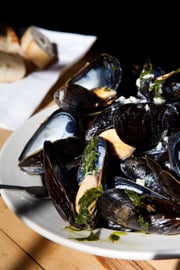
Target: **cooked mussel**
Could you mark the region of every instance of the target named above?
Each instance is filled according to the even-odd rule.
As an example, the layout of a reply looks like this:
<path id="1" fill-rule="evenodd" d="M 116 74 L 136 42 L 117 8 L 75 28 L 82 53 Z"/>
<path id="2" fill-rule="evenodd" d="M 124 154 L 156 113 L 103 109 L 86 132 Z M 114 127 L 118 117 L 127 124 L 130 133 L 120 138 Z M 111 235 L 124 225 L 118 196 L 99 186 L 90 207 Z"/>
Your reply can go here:
<path id="1" fill-rule="evenodd" d="M 57 140 L 53 142 L 51 142 L 60 154 L 62 157 L 67 168 L 74 167 L 75 165 L 76 167 L 79 162 L 79 160 L 84 148 L 84 143 L 81 137 L 68 137 L 66 138 Z M 29 174 L 37 174 L 41 175 L 45 173 L 44 172 L 43 151 L 41 150 L 39 151 L 29 156 L 28 156 L 19 162 L 19 165 L 21 169 Z"/>
<path id="2" fill-rule="evenodd" d="M 105 173 L 107 157 L 106 147 L 106 143 L 103 138 L 97 137 L 91 140 L 85 147 L 78 165 L 72 172 L 65 164 L 62 156 L 53 143 L 49 141 L 45 141 L 43 151 L 45 173 L 44 180 L 49 194 L 58 212 L 63 219 L 68 221 L 74 227 L 78 229 L 86 229 L 93 228 L 97 225 L 98 215 L 95 206 L 96 200 L 102 193 L 102 191 L 106 189 Z"/>
<path id="3" fill-rule="evenodd" d="M 116 99 L 118 95 L 117 90 L 119 85 L 121 81 L 122 73 L 121 65 L 118 59 L 112 55 L 106 54 L 102 54 L 90 63 L 85 64 L 83 68 L 69 80 L 60 88 L 55 92 L 54 97 L 55 101 L 59 107 L 63 107 L 63 106 L 76 108 L 76 110 L 82 112 L 86 114 L 91 114 L 101 110 L 106 106 L 112 103 Z"/>
<path id="4" fill-rule="evenodd" d="M 93 137 L 99 135 L 103 132 L 109 129 L 114 128 L 113 117 L 115 110 L 118 109 L 121 104 L 120 102 L 114 102 L 99 113 L 93 120 L 86 131 L 85 135 L 85 139 L 88 141 L 89 140 Z"/>
<path id="5" fill-rule="evenodd" d="M 147 156 L 132 156 L 120 162 L 120 167 L 122 172 L 124 176 L 133 181 L 138 182 L 156 192 L 161 193 L 162 193 L 162 189 L 161 186 L 158 181 L 159 177 L 159 174 L 162 168 L 161 167 L 156 161 L 151 158 Z"/>
<path id="6" fill-rule="evenodd" d="M 49 140 L 55 143 L 58 148 L 63 143 L 59 140 L 71 137 L 81 138 L 82 134 L 82 129 L 81 120 L 78 114 L 74 110 L 64 108 L 60 108 L 55 111 L 43 121 L 28 141 L 19 156 L 19 162 L 18 164 L 20 168 L 30 174 L 39 174 L 43 173 L 44 169 L 42 158 L 42 154 L 43 146 L 45 140 Z"/>
<path id="7" fill-rule="evenodd" d="M 160 92 L 161 88 L 160 89 L 161 84 L 159 83 L 162 81 L 157 81 L 156 85 L 155 83 L 157 79 L 158 78 L 165 74 L 165 72 L 160 66 L 154 65 L 152 63 L 150 58 L 148 58 L 143 65 L 138 68 L 139 72 L 139 74 L 137 74 L 136 85 L 138 90 L 137 95 L 139 97 L 142 99 L 146 100 L 148 102 L 156 102 L 157 99 L 160 103 L 164 103 L 164 101 L 165 101 Z M 154 99 L 155 97 L 155 101 Z"/>
<path id="8" fill-rule="evenodd" d="M 165 196 L 174 202 L 178 204 L 180 204 L 180 180 L 171 173 L 170 171 L 166 170 L 161 170 L 159 173 L 158 181 L 161 186 L 162 192 Z"/>
<path id="9" fill-rule="evenodd" d="M 116 156 L 122 159 L 126 158 L 132 155 L 132 154 L 135 150 L 135 148 L 123 142 L 118 135 L 115 129 L 113 120 L 115 111 L 122 105 L 120 101 L 118 100 L 106 108 L 91 121 L 88 128 L 85 133 L 85 138 L 87 141 L 94 137 L 95 136 L 100 136 L 104 138 L 106 140 L 108 148 L 108 151 L 110 155 Z"/>
<path id="10" fill-rule="evenodd" d="M 134 147 L 139 151 L 146 151 L 153 148 L 157 145 L 164 135 L 167 130 L 170 130 L 176 127 L 179 120 L 179 113 L 177 109 L 176 105 L 164 104 L 158 105 L 151 103 L 139 103 L 137 104 L 129 103 L 121 106 L 114 112 L 114 116 L 113 118 L 114 122 L 114 126 L 119 137 L 126 143 Z"/>
<path id="11" fill-rule="evenodd" d="M 171 200 L 179 204 L 180 200 L 180 182 L 172 173 L 172 172 L 167 169 L 163 169 L 157 161 L 147 156 L 132 156 L 120 162 L 120 167 L 122 172 L 124 176 L 131 180 L 135 182 L 137 182 L 146 187 L 157 193 L 161 194 Z"/>
<path id="12" fill-rule="evenodd" d="M 180 233 L 180 207 L 167 199 L 163 199 L 153 195 L 144 194 L 140 194 L 133 190 L 129 190 L 126 188 L 123 189 L 119 188 L 113 188 L 105 191 L 98 199 L 96 205 L 97 209 L 104 219 L 108 220 L 116 224 L 122 225 L 123 227 L 131 229 L 135 231 L 142 231 L 146 233 L 154 233 L 161 234 L 172 235 Z"/>
<path id="13" fill-rule="evenodd" d="M 179 68 L 171 71 L 172 72 L 167 73 L 160 67 L 156 66 L 151 63 L 150 59 L 148 59 L 143 66 L 138 78 L 137 77 L 136 83 L 138 90 L 138 96 L 145 100 L 149 102 L 152 102 L 158 104 L 162 103 L 175 101 L 180 99 L 180 70 Z"/>
<path id="14" fill-rule="evenodd" d="M 156 107 L 152 104 L 134 104 L 131 103 L 122 105 L 115 111 L 113 121 L 114 119 L 114 126 L 116 130 L 117 134 L 118 134 L 122 141 L 134 147 L 138 150 L 144 151 L 156 145 L 160 140 L 163 134 L 161 123 L 159 120 L 159 110 L 158 112 L 159 107 Z"/>
<path id="15" fill-rule="evenodd" d="M 83 112 L 83 116 L 90 114 L 95 113 L 100 110 L 107 106 L 107 102 L 96 95 L 93 91 L 89 91 L 84 87 L 80 85 L 73 84 L 69 84 L 61 87 L 58 91 L 58 97 L 56 91 L 55 95 L 55 99 L 59 107 L 64 107 L 76 109 L 81 115 Z"/>
<path id="16" fill-rule="evenodd" d="M 111 89 L 112 89 L 116 90 L 118 87 L 121 80 L 122 74 L 122 70 L 121 65 L 118 59 L 115 57 L 109 54 L 103 53 L 92 61 L 87 64 L 76 74 L 69 80 L 69 84 L 70 83 L 81 85 L 90 90 L 105 86 Z"/>
<path id="17" fill-rule="evenodd" d="M 50 197 L 56 209 L 62 218 L 67 221 L 71 224 L 74 224 L 76 215 L 74 205 L 75 198 L 77 191 L 78 187 L 75 175 L 73 177 L 64 164 L 61 156 L 54 145 L 49 141 L 45 141 L 43 148 L 43 160 L 45 169 L 44 176 L 44 180 Z"/>
<path id="18" fill-rule="evenodd" d="M 175 101 L 180 99 L 180 69 L 178 69 L 173 71 L 168 74 L 164 75 L 165 76 L 165 80 L 163 84 L 162 85 L 162 93 L 166 100 L 167 101 Z"/>
<path id="19" fill-rule="evenodd" d="M 107 163 L 107 148 L 105 140 L 99 136 L 96 136 L 89 140 L 84 150 L 79 167 L 77 174 L 77 179 L 79 184 L 79 188 L 76 197 L 76 212 L 78 213 L 77 217 L 77 221 L 82 227 L 87 228 L 90 226 L 91 228 L 94 227 L 97 221 L 95 220 L 96 214 L 95 204 L 97 199 L 101 194 L 103 190 L 107 189 L 106 169 Z"/>
<path id="20" fill-rule="evenodd" d="M 168 139 L 168 147 L 169 159 L 171 167 L 171 170 L 174 171 L 177 176 L 180 177 L 180 131 L 179 129 L 171 133 Z"/>
<path id="21" fill-rule="evenodd" d="M 168 199 L 167 197 L 163 195 L 158 193 L 159 192 L 154 191 L 150 188 L 144 185 L 140 182 L 137 181 L 137 182 L 127 178 L 125 178 L 121 176 L 115 176 L 114 181 L 114 188 L 118 188 L 123 190 L 127 189 L 128 190 L 133 191 L 141 195 L 145 194 L 157 197 L 161 199 Z"/>

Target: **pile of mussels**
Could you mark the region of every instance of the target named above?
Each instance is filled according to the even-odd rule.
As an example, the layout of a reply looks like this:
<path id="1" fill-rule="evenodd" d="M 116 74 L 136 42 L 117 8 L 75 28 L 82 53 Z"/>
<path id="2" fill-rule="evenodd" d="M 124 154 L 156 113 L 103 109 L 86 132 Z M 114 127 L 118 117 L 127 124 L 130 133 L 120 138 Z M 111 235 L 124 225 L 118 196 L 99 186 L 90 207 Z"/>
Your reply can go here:
<path id="1" fill-rule="evenodd" d="M 180 233 L 180 68 L 167 73 L 160 67 L 153 65 L 149 59 L 139 68 L 135 82 L 136 93 L 128 97 L 121 95 L 120 88 L 123 74 L 123 70 L 120 62 L 116 57 L 104 53 L 85 66 L 54 93 L 54 99 L 59 108 L 46 118 L 26 144 L 19 156 L 18 164 L 21 170 L 29 174 L 37 174 L 41 176 L 47 189 L 49 196 L 62 219 L 68 222 L 71 227 L 77 230 L 92 230 L 98 228 L 106 228 L 124 231 L 139 231 L 147 233 L 153 233 L 171 235 Z"/>

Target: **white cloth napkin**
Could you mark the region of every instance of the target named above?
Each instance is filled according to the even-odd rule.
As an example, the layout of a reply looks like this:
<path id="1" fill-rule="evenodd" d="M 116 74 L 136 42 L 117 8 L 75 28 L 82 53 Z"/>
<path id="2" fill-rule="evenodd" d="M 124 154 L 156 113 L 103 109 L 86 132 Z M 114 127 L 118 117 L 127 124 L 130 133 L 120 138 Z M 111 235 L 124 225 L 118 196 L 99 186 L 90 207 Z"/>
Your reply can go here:
<path id="1" fill-rule="evenodd" d="M 37 71 L 33 72 L 26 77 L 21 80 L 15 82 L 9 83 L 0 83 L 0 127 L 5 128 L 11 130 L 15 130 L 32 115 L 35 110 L 41 102 L 50 89 L 55 83 L 63 72 L 73 64 L 84 56 L 94 43 L 98 37 L 91 35 L 86 35 L 71 33 L 52 31 L 37 27 L 43 33 L 53 42 L 57 45 L 58 56 L 59 58 L 58 62 L 47 69 L 42 71 Z"/>

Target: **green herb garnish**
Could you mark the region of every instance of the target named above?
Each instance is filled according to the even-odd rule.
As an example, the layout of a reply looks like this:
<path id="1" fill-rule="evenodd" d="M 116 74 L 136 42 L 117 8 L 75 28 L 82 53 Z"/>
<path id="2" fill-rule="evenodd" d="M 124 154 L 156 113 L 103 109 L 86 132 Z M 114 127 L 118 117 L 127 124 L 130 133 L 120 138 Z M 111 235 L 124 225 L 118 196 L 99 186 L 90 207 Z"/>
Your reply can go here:
<path id="1" fill-rule="evenodd" d="M 101 186 L 98 186 L 100 187 L 88 189 L 79 200 L 79 202 L 78 202 L 80 207 L 79 209 L 79 213 L 76 220 L 76 223 L 81 226 L 85 228 L 87 228 L 91 226 L 91 222 L 93 218 L 92 215 L 91 211 L 90 211 L 89 207 L 91 204 L 92 203 L 97 200 L 97 198 L 101 195 L 103 191 Z"/>
<path id="2" fill-rule="evenodd" d="M 90 173 L 89 174 L 95 171 L 96 173 L 97 169 L 96 162 L 98 154 L 97 148 L 96 147 L 98 140 L 98 136 L 96 136 L 89 140 L 89 141 L 85 148 L 83 155 L 82 162 L 82 171 L 85 176 L 86 173 Z"/>
<path id="3" fill-rule="evenodd" d="M 141 195 L 135 192 L 136 191 L 129 190 L 125 190 L 125 192 L 129 197 L 129 198 L 132 202 L 135 207 L 136 205 L 136 207 L 141 205 L 143 200 L 145 197 L 145 195 Z"/>
<path id="4" fill-rule="evenodd" d="M 138 223 L 143 231 L 148 232 L 149 227 L 149 223 L 144 221 L 144 219 L 140 214 L 138 217 L 138 221 L 137 219 Z"/>

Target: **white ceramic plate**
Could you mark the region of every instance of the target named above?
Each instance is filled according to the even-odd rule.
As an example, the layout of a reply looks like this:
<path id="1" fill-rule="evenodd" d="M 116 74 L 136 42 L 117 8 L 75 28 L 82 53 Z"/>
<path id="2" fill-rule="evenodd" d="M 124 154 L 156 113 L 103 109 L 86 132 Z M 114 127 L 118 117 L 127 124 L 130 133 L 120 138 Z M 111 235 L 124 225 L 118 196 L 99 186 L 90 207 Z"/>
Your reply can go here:
<path id="1" fill-rule="evenodd" d="M 167 258 L 177 258 L 180 254 L 180 235 L 173 236 L 157 235 L 153 234 L 133 233 L 131 232 L 121 236 L 117 242 L 111 242 L 108 238 L 113 231 L 105 229 L 101 230 L 100 240 L 94 242 L 82 241 L 78 241 L 71 238 L 86 236 L 90 234 L 85 231 L 79 232 L 71 232 L 65 229 L 66 223 L 61 218 L 50 200 L 43 200 L 35 199 L 23 191 L 18 191 L 2 190 L 1 195 L 8 207 L 20 217 L 22 221 L 26 224 L 33 230 L 43 236 L 55 242 L 74 249 L 101 256 L 124 259 L 139 260 L 145 260 Z M 2 149 L 0 160 L 0 182 L 5 184 L 26 185 L 42 185 L 40 177 L 27 175 L 18 168 L 18 157 L 24 146 L 41 122 L 57 108 L 55 105 L 37 114 L 31 118 L 11 135 Z"/>

